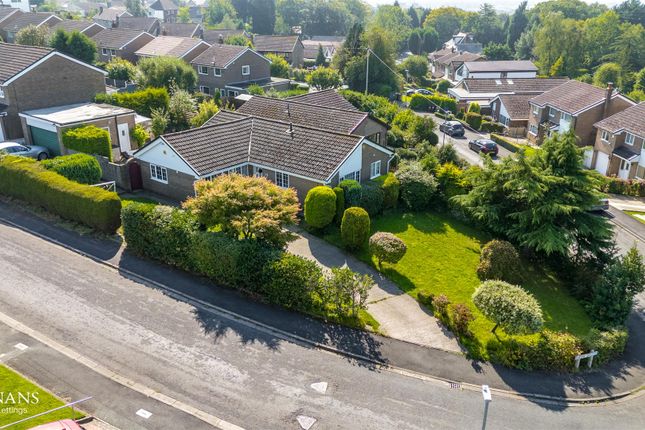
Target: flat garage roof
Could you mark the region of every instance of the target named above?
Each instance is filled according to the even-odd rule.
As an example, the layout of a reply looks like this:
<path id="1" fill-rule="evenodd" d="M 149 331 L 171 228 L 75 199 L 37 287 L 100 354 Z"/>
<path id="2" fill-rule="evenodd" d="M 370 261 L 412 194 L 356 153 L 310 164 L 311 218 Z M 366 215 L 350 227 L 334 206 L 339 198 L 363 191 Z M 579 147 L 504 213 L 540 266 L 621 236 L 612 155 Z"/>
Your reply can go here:
<path id="1" fill-rule="evenodd" d="M 21 115 L 33 117 L 48 122 L 59 125 L 79 123 L 127 114 L 131 114 L 135 112 L 130 109 L 106 104 L 88 103 L 77 104 L 61 106 L 25 111 Z"/>

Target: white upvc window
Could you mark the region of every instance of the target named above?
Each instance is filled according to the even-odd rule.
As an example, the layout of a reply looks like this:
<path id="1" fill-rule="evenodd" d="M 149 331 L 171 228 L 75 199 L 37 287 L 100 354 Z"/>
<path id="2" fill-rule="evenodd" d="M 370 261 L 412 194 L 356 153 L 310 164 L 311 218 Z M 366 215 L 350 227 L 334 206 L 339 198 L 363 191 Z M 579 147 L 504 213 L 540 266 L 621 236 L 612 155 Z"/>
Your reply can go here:
<path id="1" fill-rule="evenodd" d="M 551 107 L 549 107 L 549 117 L 551 118 L 555 117 L 557 110 L 555 108 Z"/>
<path id="2" fill-rule="evenodd" d="M 377 161 L 371 163 L 370 166 L 370 179 L 373 179 L 381 175 L 381 160 L 377 160 Z"/>
<path id="3" fill-rule="evenodd" d="M 601 137 L 601 141 L 608 143 L 609 141 L 609 132 L 605 130 L 602 130 Z"/>
<path id="4" fill-rule="evenodd" d="M 540 108 L 536 105 L 532 105 L 532 114 L 535 116 L 539 116 Z"/>
<path id="5" fill-rule="evenodd" d="M 222 75 L 222 69 L 220 68 L 214 68 L 214 76 L 219 77 L 223 76 Z"/>
<path id="6" fill-rule="evenodd" d="M 222 97 L 226 97 L 226 90 L 224 89 L 220 89 L 220 96 Z"/>
<path id="7" fill-rule="evenodd" d="M 285 188 L 289 188 L 289 175 L 285 173 L 279 172 L 275 172 L 275 183 L 280 187 Z"/>
<path id="8" fill-rule="evenodd" d="M 343 180 L 355 180 L 359 182 L 360 182 L 360 170 L 353 172 L 347 174 L 341 178 L 341 182 Z"/>
<path id="9" fill-rule="evenodd" d="M 101 54 L 106 56 L 110 54 L 110 50 L 107 48 L 102 48 L 101 52 L 103 53 Z"/>
<path id="10" fill-rule="evenodd" d="M 632 146 L 634 143 L 635 139 L 635 135 L 634 135 L 630 133 L 626 133 L 625 142 L 625 144 Z"/>
<path id="11" fill-rule="evenodd" d="M 207 86 L 199 86 L 199 91 L 204 94 L 209 95 L 210 95 L 210 88 Z"/>
<path id="12" fill-rule="evenodd" d="M 228 97 L 237 97 L 239 94 L 239 92 L 234 90 L 228 90 Z"/>
<path id="13" fill-rule="evenodd" d="M 572 118 L 573 117 L 569 114 L 564 112 L 561 115 L 561 121 L 570 122 L 571 122 Z"/>
<path id="14" fill-rule="evenodd" d="M 243 76 L 247 76 L 250 75 L 250 67 L 249 65 L 246 65 L 242 66 L 242 74 Z"/>
<path id="15" fill-rule="evenodd" d="M 167 170 L 166 168 L 152 164 L 150 164 L 151 179 L 167 184 L 168 183 Z"/>
<path id="16" fill-rule="evenodd" d="M 198 65 L 198 73 L 201 75 L 208 75 L 208 66 Z"/>
<path id="17" fill-rule="evenodd" d="M 532 124 L 531 124 L 529 128 L 529 132 L 533 135 L 537 135 L 538 133 L 538 127 L 536 125 Z"/>

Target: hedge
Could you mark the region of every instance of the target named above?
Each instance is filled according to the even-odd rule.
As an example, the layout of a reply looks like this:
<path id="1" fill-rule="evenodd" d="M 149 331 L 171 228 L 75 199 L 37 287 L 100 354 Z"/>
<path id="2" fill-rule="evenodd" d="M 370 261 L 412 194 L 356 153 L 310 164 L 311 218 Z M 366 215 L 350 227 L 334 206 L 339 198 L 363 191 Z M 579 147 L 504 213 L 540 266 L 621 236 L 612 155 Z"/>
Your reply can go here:
<path id="1" fill-rule="evenodd" d="M 342 221 L 342 217 L 345 209 L 345 201 L 344 190 L 339 187 L 334 187 L 333 190 L 335 194 L 336 198 L 336 209 L 334 221 L 338 224 Z"/>
<path id="2" fill-rule="evenodd" d="M 638 197 L 645 197 L 645 180 L 634 179 L 630 180 L 625 180 L 618 178 L 605 178 L 605 180 L 601 187 L 601 191 L 608 193 Z"/>
<path id="3" fill-rule="evenodd" d="M 384 193 L 383 204 L 384 209 L 396 208 L 399 197 L 400 189 L 400 182 L 395 175 L 391 171 L 385 175 L 380 176 L 374 179 L 375 183 L 379 184 Z"/>
<path id="4" fill-rule="evenodd" d="M 339 187 L 344 190 L 345 203 L 345 207 L 360 206 L 361 199 L 362 195 L 362 187 L 358 181 L 354 180 L 344 180 L 339 183 Z"/>
<path id="5" fill-rule="evenodd" d="M 318 186 L 309 190 L 306 196 L 304 204 L 304 214 L 305 222 L 310 226 L 317 229 L 324 228 L 332 222 L 336 213 L 336 195 L 332 189 L 326 186 Z"/>
<path id="6" fill-rule="evenodd" d="M 483 119 L 480 129 L 481 131 L 491 133 L 500 133 L 504 132 L 505 128 L 503 124 L 496 122 L 491 122 L 484 120 Z"/>
<path id="7" fill-rule="evenodd" d="M 380 186 L 375 181 L 368 181 L 362 185 L 362 192 L 359 206 L 366 210 L 371 217 L 382 213 L 384 204 L 384 193 Z"/>
<path id="8" fill-rule="evenodd" d="M 344 213 L 341 224 L 341 238 L 344 245 L 349 249 L 359 249 L 363 247 L 369 237 L 370 231 L 370 218 L 368 213 L 363 209 L 359 207 L 349 207 Z"/>
<path id="9" fill-rule="evenodd" d="M 73 181 L 84 184 L 95 184 L 99 182 L 102 176 L 102 170 L 96 158 L 91 155 L 80 153 L 67 155 L 41 161 L 42 166 L 59 174 Z"/>
<path id="10" fill-rule="evenodd" d="M 96 95 L 94 101 L 98 103 L 106 103 L 131 109 L 144 116 L 151 117 L 153 109 L 160 109 L 167 110 L 170 98 L 168 92 L 165 88 L 149 88 L 139 91 L 108 94 L 101 93 Z"/>
<path id="11" fill-rule="evenodd" d="M 519 144 L 515 142 L 497 134 L 491 133 L 490 138 L 499 145 L 514 153 L 520 150 L 520 149 L 524 149 L 528 154 L 538 149 L 533 147 L 526 145 Z"/>
<path id="12" fill-rule="evenodd" d="M 120 225 L 121 201 L 116 193 L 74 182 L 54 172 L 46 169 L 36 161 L 25 157 L 19 157 L 5 156 L 0 159 L 0 193 L 12 197 L 23 200 L 43 208 L 65 219 L 79 222 L 97 230 L 110 234 L 114 234 Z"/>
<path id="13" fill-rule="evenodd" d="M 110 135 L 107 130 L 91 125 L 86 126 L 66 129 L 62 135 L 63 144 L 66 148 L 88 154 L 101 155 L 106 157 L 112 162 L 112 155 Z"/>
<path id="14" fill-rule="evenodd" d="M 481 114 L 474 112 L 470 111 L 466 113 L 465 118 L 466 123 L 472 127 L 473 129 L 478 130 L 480 129 L 482 122 L 482 118 Z"/>
<path id="15" fill-rule="evenodd" d="M 427 96 L 419 94 L 414 94 L 411 98 L 409 105 L 409 109 L 420 111 L 427 111 L 431 105 L 435 105 L 445 110 L 454 113 L 458 112 L 456 100 L 446 96 L 436 95 Z"/>

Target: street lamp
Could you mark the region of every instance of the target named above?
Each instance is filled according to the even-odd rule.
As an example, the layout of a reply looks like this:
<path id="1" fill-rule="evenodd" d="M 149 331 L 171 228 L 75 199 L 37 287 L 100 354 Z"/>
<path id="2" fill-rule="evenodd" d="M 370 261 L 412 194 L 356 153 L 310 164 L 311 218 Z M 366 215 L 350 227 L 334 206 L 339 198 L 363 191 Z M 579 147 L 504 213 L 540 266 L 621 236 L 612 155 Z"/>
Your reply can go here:
<path id="1" fill-rule="evenodd" d="M 491 392 L 489 386 L 487 385 L 482 385 L 482 393 L 484 401 L 484 413 L 483 417 L 482 430 L 486 429 L 488 410 L 489 404 L 492 400 Z"/>

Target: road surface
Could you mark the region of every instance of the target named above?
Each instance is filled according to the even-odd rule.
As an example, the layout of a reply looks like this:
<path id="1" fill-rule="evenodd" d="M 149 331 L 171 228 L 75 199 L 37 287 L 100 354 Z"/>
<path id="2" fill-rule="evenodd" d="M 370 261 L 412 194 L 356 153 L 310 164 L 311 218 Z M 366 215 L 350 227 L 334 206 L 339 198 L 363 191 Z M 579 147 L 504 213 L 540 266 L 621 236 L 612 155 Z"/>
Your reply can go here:
<path id="1" fill-rule="evenodd" d="M 472 429 L 481 427 L 482 401 L 480 393 L 450 387 L 442 382 L 427 381 L 387 371 L 379 371 L 335 355 L 284 341 L 264 332 L 191 303 L 176 300 L 161 292 L 91 260 L 0 222 L 0 312 L 16 320 L 126 378 L 244 428 L 253 429 L 298 429 L 297 416 L 304 415 L 317 419 L 312 429 Z M 488 429 L 584 428 L 589 429 L 641 429 L 645 396 L 618 403 L 569 407 L 536 403 L 498 396 L 493 399 L 489 415 Z M 97 396 L 87 405 L 100 411 L 100 417 L 123 429 L 151 428 L 175 428 L 185 417 L 181 411 L 170 412 L 166 406 L 147 403 L 144 407 L 154 415 L 148 420 L 134 415 L 140 404 L 129 400 L 137 396 L 127 390 L 107 390 L 100 380 L 89 379 L 74 386 L 79 394 Z M 7 362 L 31 375 L 42 375 L 53 384 L 70 371 L 53 359 L 48 367 L 34 356 L 40 349 L 26 351 Z M 315 391 L 310 384 L 326 381 L 328 388 L 324 393 Z M 1 333 L 12 333 L 2 326 Z M 188 423 L 186 428 L 199 428 Z"/>

